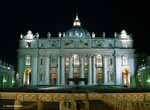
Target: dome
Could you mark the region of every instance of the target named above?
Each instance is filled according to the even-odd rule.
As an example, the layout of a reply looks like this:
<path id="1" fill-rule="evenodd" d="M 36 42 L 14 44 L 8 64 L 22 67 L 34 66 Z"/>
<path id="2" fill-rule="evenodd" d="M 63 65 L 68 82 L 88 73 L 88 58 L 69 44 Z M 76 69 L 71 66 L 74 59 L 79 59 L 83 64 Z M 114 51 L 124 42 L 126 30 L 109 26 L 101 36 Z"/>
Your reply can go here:
<path id="1" fill-rule="evenodd" d="M 70 38 L 91 38 L 90 33 L 86 30 L 81 27 L 81 23 L 78 17 L 78 15 L 76 15 L 76 17 L 73 23 L 73 27 L 67 31 L 65 33 L 65 37 Z"/>
<path id="2" fill-rule="evenodd" d="M 90 38 L 90 33 L 82 28 L 80 27 L 74 27 L 70 29 L 65 33 L 65 37 L 66 37 L 69 38 L 67 37 L 72 38 Z"/>

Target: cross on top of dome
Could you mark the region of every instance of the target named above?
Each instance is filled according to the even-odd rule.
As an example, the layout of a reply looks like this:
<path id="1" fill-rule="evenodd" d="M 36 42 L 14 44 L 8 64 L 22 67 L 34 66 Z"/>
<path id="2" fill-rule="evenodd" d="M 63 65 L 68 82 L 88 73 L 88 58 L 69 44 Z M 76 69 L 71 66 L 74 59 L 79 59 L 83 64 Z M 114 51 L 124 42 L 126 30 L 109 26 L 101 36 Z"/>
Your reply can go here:
<path id="1" fill-rule="evenodd" d="M 76 27 L 80 27 L 81 25 L 80 19 L 79 18 L 77 13 L 76 16 L 76 17 L 73 23 L 73 26 Z"/>

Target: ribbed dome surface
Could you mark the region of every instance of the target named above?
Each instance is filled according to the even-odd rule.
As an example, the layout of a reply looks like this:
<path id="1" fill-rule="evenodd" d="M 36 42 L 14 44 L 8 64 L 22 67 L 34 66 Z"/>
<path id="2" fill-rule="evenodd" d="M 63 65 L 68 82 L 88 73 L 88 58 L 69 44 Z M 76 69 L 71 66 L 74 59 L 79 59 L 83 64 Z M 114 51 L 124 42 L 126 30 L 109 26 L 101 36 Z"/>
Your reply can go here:
<path id="1" fill-rule="evenodd" d="M 65 36 L 68 38 L 90 38 L 90 35 L 88 31 L 83 29 L 84 28 L 78 27 L 74 27 L 70 29 L 65 33 Z"/>

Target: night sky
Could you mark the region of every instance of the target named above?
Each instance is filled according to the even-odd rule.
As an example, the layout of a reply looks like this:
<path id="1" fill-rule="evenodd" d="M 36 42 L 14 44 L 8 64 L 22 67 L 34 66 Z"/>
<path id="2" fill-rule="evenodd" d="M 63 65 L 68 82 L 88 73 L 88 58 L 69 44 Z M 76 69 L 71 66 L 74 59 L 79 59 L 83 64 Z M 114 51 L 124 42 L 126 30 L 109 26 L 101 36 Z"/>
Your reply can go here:
<path id="1" fill-rule="evenodd" d="M 150 12 L 150 8 L 149 3 L 144 2 L 144 0 L 142 2 L 134 1 L 122 0 L 118 1 L 98 0 L 98 2 L 93 0 L 89 0 L 92 2 L 84 1 L 72 0 L 68 1 L 62 0 L 58 1 L 58 0 L 53 1 L 51 0 L 47 1 L 41 0 L 42 2 L 27 0 L 23 2 L 22 0 L 19 1 L 11 0 L 11 2 L 0 3 L 0 39 L 1 37 L 0 44 L 0 59 L 1 59 L 16 66 L 17 64 L 17 53 L 18 43 L 19 37 L 21 33 L 26 34 L 27 30 L 32 30 L 34 34 L 39 31 L 40 37 L 46 37 L 47 32 L 51 32 L 53 36 L 57 36 L 57 32 L 63 32 L 71 28 L 74 19 L 77 11 L 82 24 L 82 27 L 86 29 L 90 32 L 95 32 L 96 36 L 100 36 L 103 31 L 105 31 L 107 37 L 112 37 L 114 32 L 119 32 L 125 28 L 128 33 L 133 35 L 134 43 L 134 47 L 136 48 L 136 52 L 143 52 L 150 53 L 149 43 L 150 31 L 149 32 L 150 26 L 150 22 L 149 24 L 150 18 L 149 16 Z"/>

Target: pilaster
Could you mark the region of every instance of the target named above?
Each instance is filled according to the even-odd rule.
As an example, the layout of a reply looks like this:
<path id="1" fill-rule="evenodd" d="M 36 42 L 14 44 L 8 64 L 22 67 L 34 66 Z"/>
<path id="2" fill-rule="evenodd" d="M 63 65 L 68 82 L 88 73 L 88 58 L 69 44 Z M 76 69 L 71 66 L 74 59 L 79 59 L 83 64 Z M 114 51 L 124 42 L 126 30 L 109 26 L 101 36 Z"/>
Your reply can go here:
<path id="1" fill-rule="evenodd" d="M 37 85 L 37 63 L 38 65 L 37 60 L 37 55 L 32 55 L 31 60 L 32 58 L 32 64 L 31 77 L 31 85 Z"/>
<path id="2" fill-rule="evenodd" d="M 25 60 L 25 56 L 23 55 L 19 55 L 18 58 L 19 56 L 18 61 L 18 67 L 19 81 L 19 85 L 22 86 L 23 86 L 23 80 L 24 72 Z"/>

